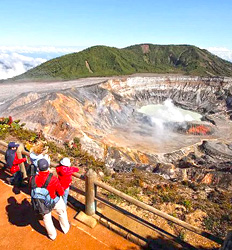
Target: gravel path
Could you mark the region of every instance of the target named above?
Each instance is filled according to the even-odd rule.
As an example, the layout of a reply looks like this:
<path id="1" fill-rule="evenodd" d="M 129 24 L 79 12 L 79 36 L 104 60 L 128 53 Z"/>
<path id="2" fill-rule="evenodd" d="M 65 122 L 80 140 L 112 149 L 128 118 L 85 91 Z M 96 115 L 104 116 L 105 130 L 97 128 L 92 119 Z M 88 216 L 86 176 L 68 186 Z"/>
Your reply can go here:
<path id="1" fill-rule="evenodd" d="M 67 81 L 47 82 L 34 82 L 12 83 L 0 83 L 0 104 L 6 100 L 17 96 L 22 93 L 33 92 L 51 91 L 51 92 L 59 90 L 62 90 L 74 87 L 80 87 L 100 83 L 109 79 L 109 78 L 104 77 L 100 77 L 98 78 L 84 78 L 71 81 Z"/>

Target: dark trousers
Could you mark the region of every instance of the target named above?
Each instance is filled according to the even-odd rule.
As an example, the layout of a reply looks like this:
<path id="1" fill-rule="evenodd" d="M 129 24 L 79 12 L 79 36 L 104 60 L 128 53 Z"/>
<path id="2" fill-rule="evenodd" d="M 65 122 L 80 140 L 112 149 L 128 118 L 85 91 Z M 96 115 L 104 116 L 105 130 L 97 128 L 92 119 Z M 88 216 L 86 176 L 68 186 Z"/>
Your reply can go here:
<path id="1" fill-rule="evenodd" d="M 37 167 L 33 164 L 27 164 L 26 166 L 25 164 L 27 175 L 29 178 L 32 176 L 36 175 L 37 171 Z"/>
<path id="2" fill-rule="evenodd" d="M 23 175 L 21 171 L 20 170 L 15 173 L 13 175 L 10 179 L 11 184 L 16 186 L 20 186 L 22 182 L 23 179 Z"/>
<path id="3" fill-rule="evenodd" d="M 37 167 L 33 164 L 31 164 L 30 167 L 30 174 L 31 176 L 35 176 L 37 172 Z"/>

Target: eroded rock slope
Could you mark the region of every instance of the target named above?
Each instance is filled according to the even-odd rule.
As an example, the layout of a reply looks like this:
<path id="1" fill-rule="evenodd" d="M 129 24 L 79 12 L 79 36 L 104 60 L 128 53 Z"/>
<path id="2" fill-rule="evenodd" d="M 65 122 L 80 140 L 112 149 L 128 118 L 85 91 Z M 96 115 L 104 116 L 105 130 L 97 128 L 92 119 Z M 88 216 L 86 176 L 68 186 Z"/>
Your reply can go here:
<path id="1" fill-rule="evenodd" d="M 149 171 L 158 173 L 168 178 L 175 178 L 182 179 L 186 178 L 195 179 L 199 182 L 215 183 L 220 184 L 225 176 L 229 180 L 222 184 L 230 187 L 231 174 L 232 150 L 232 124 L 230 119 L 232 80 L 228 78 L 207 78 L 180 76 L 159 76 L 155 77 L 131 77 L 123 79 L 111 79 L 102 83 L 80 88 L 74 87 L 58 91 L 40 92 L 33 92 L 22 94 L 15 99 L 8 101 L 0 106 L 0 111 L 3 116 L 10 115 L 26 123 L 28 128 L 42 131 L 46 136 L 59 142 L 69 141 L 76 137 L 80 137 L 83 150 L 87 151 L 95 157 L 105 161 L 107 167 L 119 171 L 130 171 L 134 168 L 139 168 Z M 197 123 L 189 122 L 169 122 L 163 124 L 162 129 L 148 116 L 139 112 L 139 108 L 146 105 L 163 103 L 166 99 L 171 99 L 176 106 L 200 113 L 203 117 Z"/>

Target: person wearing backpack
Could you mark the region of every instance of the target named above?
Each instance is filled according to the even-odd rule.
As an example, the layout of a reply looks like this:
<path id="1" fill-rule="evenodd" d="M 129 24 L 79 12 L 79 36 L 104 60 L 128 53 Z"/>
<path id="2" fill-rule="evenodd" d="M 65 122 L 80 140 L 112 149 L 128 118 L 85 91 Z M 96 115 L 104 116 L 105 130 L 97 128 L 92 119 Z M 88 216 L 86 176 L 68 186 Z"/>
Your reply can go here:
<path id="1" fill-rule="evenodd" d="M 8 148 L 5 154 L 5 156 L 6 166 L 9 168 L 12 175 L 12 177 L 10 177 L 6 178 L 6 180 L 9 184 L 17 186 L 23 186 L 22 182 L 23 180 L 23 176 L 21 171 L 20 170 L 19 164 L 26 162 L 27 159 L 25 158 L 19 159 L 16 152 L 19 146 L 19 144 L 14 143 L 16 142 L 11 142 L 8 144 Z"/>
<path id="2" fill-rule="evenodd" d="M 51 212 L 54 210 L 58 215 L 59 221 L 62 231 L 66 234 L 69 230 L 70 226 L 67 215 L 66 206 L 64 202 L 62 197 L 60 197 L 64 195 L 64 190 L 61 185 L 57 177 L 53 176 L 48 170 L 49 164 L 46 159 L 39 159 L 38 164 L 39 171 L 38 175 L 32 176 L 30 181 L 32 200 L 32 205 L 35 210 L 40 210 L 39 212 L 43 217 L 43 221 L 49 237 L 50 239 L 55 240 L 57 233 L 52 220 L 52 216 Z M 44 202 L 40 199 L 38 199 L 39 195 L 35 197 L 36 189 L 42 191 L 45 189 L 49 192 L 49 196 Z M 43 195 L 40 194 L 40 198 L 42 198 Z M 44 209 L 45 206 L 48 209 Z M 42 207 L 41 203 L 43 203 Z"/>
<path id="3" fill-rule="evenodd" d="M 66 205 L 67 207 L 67 202 L 69 191 L 70 185 L 72 181 L 72 174 L 79 171 L 79 168 L 72 166 L 69 158 L 65 157 L 60 161 L 60 165 L 56 167 L 56 169 L 59 181 L 60 181 L 61 185 L 64 189 L 64 193 L 63 198 Z"/>

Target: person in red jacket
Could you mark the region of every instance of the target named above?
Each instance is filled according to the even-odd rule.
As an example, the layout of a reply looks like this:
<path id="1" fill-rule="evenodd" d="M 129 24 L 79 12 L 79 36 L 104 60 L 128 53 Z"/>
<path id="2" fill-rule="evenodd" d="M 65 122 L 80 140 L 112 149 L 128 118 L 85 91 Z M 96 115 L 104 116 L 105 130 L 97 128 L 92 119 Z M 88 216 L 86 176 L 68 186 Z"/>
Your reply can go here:
<path id="1" fill-rule="evenodd" d="M 51 198 L 55 200 L 56 203 L 53 209 L 58 214 L 59 222 L 63 232 L 66 234 L 69 230 L 70 226 L 67 215 L 66 206 L 62 197 L 60 197 L 64 195 L 64 190 L 59 181 L 57 177 L 53 175 L 47 187 L 47 189 L 49 192 Z M 38 161 L 38 165 L 39 171 L 38 175 L 35 176 L 35 182 L 38 187 L 42 187 L 44 184 L 50 173 L 48 167 L 49 169 L 49 164 L 47 160 L 43 158 Z M 50 239 L 55 240 L 57 233 L 53 223 L 52 218 L 51 212 L 44 215 L 43 214 L 43 219 L 46 230 Z"/>
<path id="2" fill-rule="evenodd" d="M 56 168 L 57 173 L 59 181 L 60 181 L 61 185 L 64 189 L 64 193 L 63 198 L 66 205 L 67 205 L 67 201 L 70 187 L 71 181 L 72 183 L 72 174 L 79 171 L 79 168 L 72 166 L 71 167 L 70 159 L 65 157 L 60 161 L 60 165 L 57 167 Z"/>
<path id="3" fill-rule="evenodd" d="M 6 164 L 9 169 L 10 167 L 10 171 L 12 175 L 12 177 L 8 178 L 6 178 L 7 182 L 11 184 L 12 185 L 18 186 L 22 186 L 22 179 L 23 181 L 22 173 L 20 170 L 19 164 L 24 162 L 28 159 L 25 158 L 19 159 L 16 152 L 19 145 L 14 142 L 10 142 L 8 145 L 8 148 L 5 155 Z"/>

